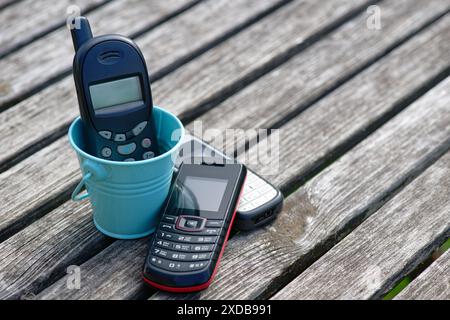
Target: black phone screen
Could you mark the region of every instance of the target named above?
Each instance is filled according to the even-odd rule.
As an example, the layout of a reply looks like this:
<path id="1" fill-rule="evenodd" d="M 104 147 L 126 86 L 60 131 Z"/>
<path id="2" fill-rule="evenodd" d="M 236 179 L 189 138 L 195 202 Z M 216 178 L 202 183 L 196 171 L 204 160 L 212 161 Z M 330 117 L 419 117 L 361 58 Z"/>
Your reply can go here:
<path id="1" fill-rule="evenodd" d="M 203 210 L 215 212 L 219 210 L 228 182 L 227 180 L 214 178 L 202 177 L 186 176 L 182 192 L 183 194 L 183 203 L 179 203 L 181 209 Z"/>

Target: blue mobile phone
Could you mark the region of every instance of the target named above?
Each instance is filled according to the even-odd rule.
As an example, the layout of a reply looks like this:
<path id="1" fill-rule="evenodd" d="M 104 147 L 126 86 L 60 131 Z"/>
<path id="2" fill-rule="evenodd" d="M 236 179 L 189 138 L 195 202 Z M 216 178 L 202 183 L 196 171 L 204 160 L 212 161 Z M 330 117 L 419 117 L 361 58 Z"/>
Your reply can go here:
<path id="1" fill-rule="evenodd" d="M 120 35 L 106 35 L 93 37 L 88 20 L 84 17 L 77 17 L 77 22 L 71 31 L 75 52 L 73 64 L 73 74 L 77 92 L 81 118 L 84 126 L 86 151 L 95 156 L 109 160 L 118 161 L 133 161 L 150 159 L 158 155 L 160 151 L 158 146 L 152 114 L 153 104 L 147 68 L 143 55 L 137 46 L 132 40 Z"/>

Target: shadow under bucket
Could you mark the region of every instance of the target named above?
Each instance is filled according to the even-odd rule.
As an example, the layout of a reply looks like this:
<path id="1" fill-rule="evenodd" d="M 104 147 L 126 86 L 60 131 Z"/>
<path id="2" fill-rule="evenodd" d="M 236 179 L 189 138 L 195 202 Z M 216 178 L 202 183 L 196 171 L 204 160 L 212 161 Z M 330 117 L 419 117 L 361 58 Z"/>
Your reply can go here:
<path id="1" fill-rule="evenodd" d="M 111 237 L 119 239 L 134 239 L 144 237 L 154 232 L 159 221 L 160 210 L 168 194 L 171 183 L 174 166 L 185 133 L 182 123 L 177 117 L 163 109 L 154 106 L 153 111 L 154 123 L 159 146 L 163 153 L 155 158 L 133 162 L 123 162 L 111 161 L 95 157 L 85 152 L 85 147 L 82 121 L 79 117 L 72 123 L 69 129 L 69 140 L 77 155 L 83 177 L 71 196 L 76 201 L 89 198 L 92 206 L 94 222 L 98 230 Z M 79 194 L 84 185 L 87 191 L 83 194 Z"/>

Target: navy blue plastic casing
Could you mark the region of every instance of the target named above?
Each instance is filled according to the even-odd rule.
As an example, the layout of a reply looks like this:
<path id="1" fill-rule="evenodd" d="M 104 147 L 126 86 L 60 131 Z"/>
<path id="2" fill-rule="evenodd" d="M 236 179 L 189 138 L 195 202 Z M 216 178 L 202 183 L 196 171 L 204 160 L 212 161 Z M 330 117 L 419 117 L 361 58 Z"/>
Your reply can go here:
<path id="1" fill-rule="evenodd" d="M 73 63 L 73 72 L 77 93 L 81 117 L 85 128 L 86 151 L 96 156 L 110 160 L 121 161 L 132 158 L 136 160 L 143 160 L 142 155 L 148 151 L 152 151 L 155 155 L 159 155 L 159 151 L 152 115 L 153 104 L 149 80 L 146 64 L 142 53 L 133 41 L 120 35 L 104 35 L 89 39 L 80 46 L 76 52 Z M 95 112 L 92 104 L 89 86 L 105 82 L 121 79 L 138 76 L 141 84 L 143 103 L 135 103 L 131 106 L 121 105 L 106 108 L 101 112 Z M 124 155 L 117 152 L 118 145 L 126 145 L 134 142 L 137 148 L 131 153 Z M 147 122 L 146 128 L 135 137 L 131 131 L 139 124 L 145 121 Z M 114 141 L 115 134 L 126 134 L 126 141 Z M 143 148 L 142 143 L 143 138 L 151 139 L 151 147 Z M 112 151 L 110 156 L 106 157 L 102 155 L 102 150 L 106 147 Z M 112 132 L 111 138 L 107 139 L 100 135 L 102 131 Z"/>

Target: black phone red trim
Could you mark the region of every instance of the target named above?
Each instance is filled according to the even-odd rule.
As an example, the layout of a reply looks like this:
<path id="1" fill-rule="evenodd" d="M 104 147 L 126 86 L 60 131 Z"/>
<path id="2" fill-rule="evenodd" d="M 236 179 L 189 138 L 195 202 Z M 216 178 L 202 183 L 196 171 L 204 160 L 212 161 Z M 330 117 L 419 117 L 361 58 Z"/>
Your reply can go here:
<path id="1" fill-rule="evenodd" d="M 143 280 L 149 285 L 159 290 L 176 293 L 187 293 L 201 291 L 209 287 L 214 279 L 216 274 L 223 254 L 227 244 L 232 227 L 235 221 L 235 218 L 237 214 L 237 210 L 244 188 L 242 187 L 231 219 L 230 224 L 228 229 L 216 264 L 213 272 L 211 276 L 208 281 L 202 284 L 194 286 L 186 287 L 175 287 L 159 284 L 154 282 L 150 280 L 145 276 L 144 271 L 142 274 Z M 244 185 L 247 177 L 246 175 L 243 184 Z"/>
<path id="2" fill-rule="evenodd" d="M 188 232 L 199 232 L 203 231 L 205 224 L 205 223 L 207 219 L 205 218 L 198 217 L 198 219 L 202 220 L 202 227 L 197 229 L 187 228 L 180 225 L 180 221 L 184 218 L 188 217 L 189 216 L 180 215 L 177 220 L 175 225 L 177 229 Z"/>
<path id="3" fill-rule="evenodd" d="M 160 290 L 177 293 L 184 293 L 195 292 L 203 290 L 209 287 L 212 282 L 213 281 L 217 271 L 224 251 L 227 243 L 232 226 L 233 225 L 237 210 L 235 210 L 230 224 L 230 228 L 228 230 L 220 253 L 215 267 L 213 273 L 211 277 L 206 283 L 195 286 L 189 287 L 172 287 L 158 284 L 149 280 L 143 275 L 144 281 L 153 287 Z"/>

